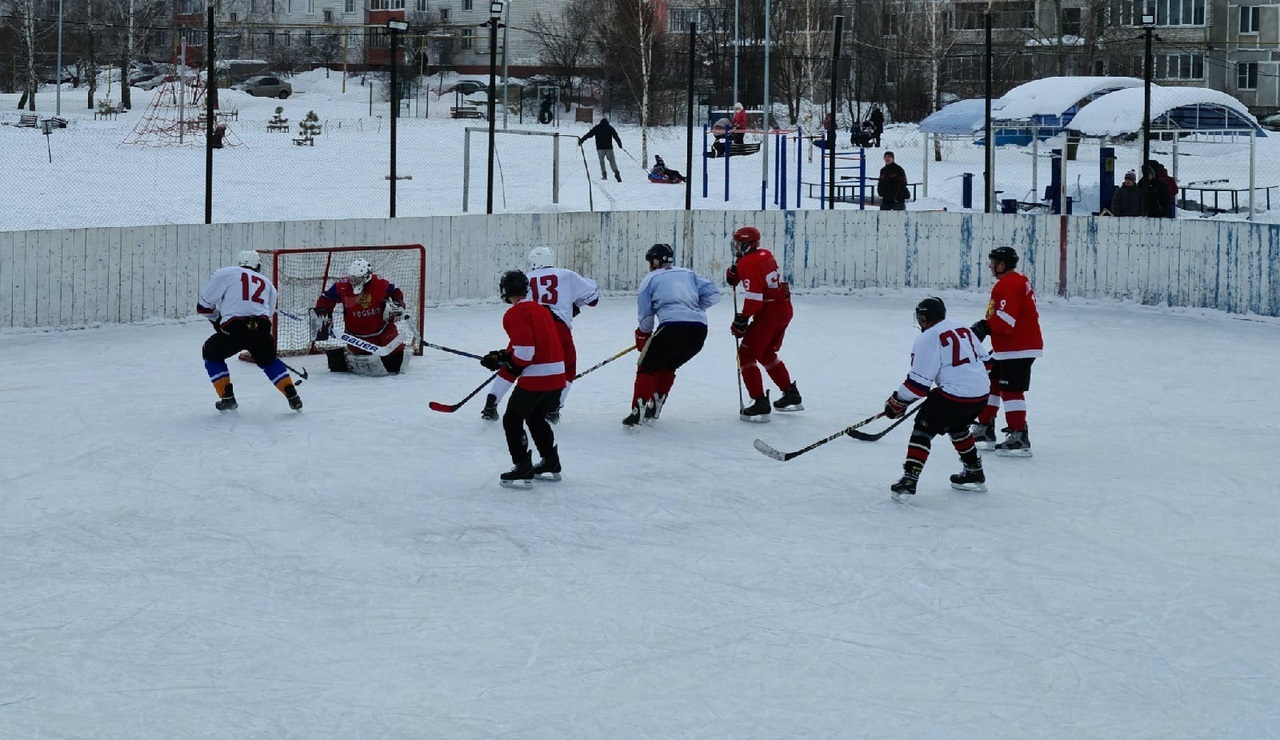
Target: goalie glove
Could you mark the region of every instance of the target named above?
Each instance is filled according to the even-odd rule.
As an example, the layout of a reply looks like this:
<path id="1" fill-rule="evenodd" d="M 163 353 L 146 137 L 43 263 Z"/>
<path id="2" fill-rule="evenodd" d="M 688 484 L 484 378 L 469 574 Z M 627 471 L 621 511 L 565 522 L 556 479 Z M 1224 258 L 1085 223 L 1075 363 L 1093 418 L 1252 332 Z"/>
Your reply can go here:
<path id="1" fill-rule="evenodd" d="M 324 341 L 330 338 L 331 330 L 331 311 L 327 309 L 317 308 L 312 308 L 309 312 L 309 321 L 312 334 L 314 341 Z"/>
<path id="2" fill-rule="evenodd" d="M 384 321 L 389 322 L 394 322 L 407 315 L 407 310 L 404 304 L 389 299 L 384 303 L 383 314 Z"/>

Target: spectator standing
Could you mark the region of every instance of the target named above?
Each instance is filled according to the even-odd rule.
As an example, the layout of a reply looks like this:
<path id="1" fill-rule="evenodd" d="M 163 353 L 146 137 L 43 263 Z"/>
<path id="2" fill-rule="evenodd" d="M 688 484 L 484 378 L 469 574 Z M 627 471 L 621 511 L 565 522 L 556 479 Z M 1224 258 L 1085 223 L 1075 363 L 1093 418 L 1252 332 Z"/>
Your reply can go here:
<path id="1" fill-rule="evenodd" d="M 1108 210 L 1112 216 L 1121 217 L 1134 217 L 1142 215 L 1142 195 L 1137 185 L 1137 177 L 1135 171 L 1129 170 L 1124 176 L 1121 186 L 1114 191 Z"/>
<path id="2" fill-rule="evenodd" d="M 748 127 L 748 116 L 742 103 L 738 102 L 735 106 L 734 112 L 731 121 L 731 130 L 730 139 L 731 143 L 740 144 L 744 143 L 744 133 Z"/>
<path id="3" fill-rule="evenodd" d="M 881 200 L 881 211 L 904 210 L 908 192 L 907 178 L 904 169 L 894 161 L 894 153 L 890 151 L 884 154 L 885 165 L 880 172 L 877 188 L 877 193 Z"/>
<path id="4" fill-rule="evenodd" d="M 617 142 L 618 146 L 622 148 L 622 143 L 616 130 L 612 127 L 607 118 L 602 118 L 600 122 L 579 139 L 580 148 L 588 139 L 594 138 L 601 171 L 601 179 L 608 179 L 605 164 L 607 160 L 618 182 L 622 180 L 613 150 L 613 143 Z"/>
<path id="5" fill-rule="evenodd" d="M 881 140 L 884 128 L 884 117 L 883 113 L 878 106 L 873 106 L 870 115 L 870 120 L 874 128 L 874 147 L 878 148 L 882 146 Z"/>
<path id="6" fill-rule="evenodd" d="M 1171 217 L 1172 204 L 1166 183 L 1159 178 L 1157 162 L 1150 160 L 1142 167 L 1143 175 L 1138 186 L 1142 196 L 1142 216 L 1154 218 L 1166 218 Z"/>

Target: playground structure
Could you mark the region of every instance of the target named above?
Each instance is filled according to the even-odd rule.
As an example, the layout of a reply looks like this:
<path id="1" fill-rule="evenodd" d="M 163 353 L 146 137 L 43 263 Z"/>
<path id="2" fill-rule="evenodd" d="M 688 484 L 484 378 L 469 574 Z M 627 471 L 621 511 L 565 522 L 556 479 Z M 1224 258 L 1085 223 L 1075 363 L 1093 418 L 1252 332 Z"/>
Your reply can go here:
<path id="1" fill-rule="evenodd" d="M 874 202 L 874 183 L 867 183 L 866 148 L 828 152 L 823 146 L 816 181 L 804 179 L 805 142 L 819 141 L 821 137 L 805 135 L 801 127 L 791 129 L 760 130 L 749 129 L 740 133 L 764 138 L 772 136 L 774 147 L 768 150 L 773 157 L 772 184 L 772 204 L 784 209 L 791 200 L 790 149 L 794 148 L 794 208 L 802 208 L 802 191 L 807 188 L 806 198 L 818 199 L 821 208 L 827 208 L 830 201 L 857 204 L 861 211 Z M 702 198 L 709 198 L 710 160 L 723 161 L 724 179 L 723 197 L 726 203 L 730 200 L 731 169 L 735 160 L 753 154 L 760 149 L 760 143 L 752 142 L 751 154 L 734 154 L 737 145 L 729 144 L 719 149 L 708 145 L 709 137 L 723 137 L 725 133 L 717 133 L 713 126 L 703 125 Z M 833 159 L 836 170 L 834 188 L 830 183 Z M 766 192 L 762 192 L 762 210 L 768 198 L 766 183 Z"/>

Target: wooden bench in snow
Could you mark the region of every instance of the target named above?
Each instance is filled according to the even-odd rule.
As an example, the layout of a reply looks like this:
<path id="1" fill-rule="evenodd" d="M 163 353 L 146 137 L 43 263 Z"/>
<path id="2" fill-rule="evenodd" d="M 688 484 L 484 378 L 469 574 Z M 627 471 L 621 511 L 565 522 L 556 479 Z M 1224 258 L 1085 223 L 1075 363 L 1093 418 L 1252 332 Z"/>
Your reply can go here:
<path id="1" fill-rule="evenodd" d="M 485 119 L 484 112 L 478 108 L 473 106 L 454 106 L 450 108 L 451 113 L 451 117 L 457 119 L 468 118 Z"/>
<path id="2" fill-rule="evenodd" d="M 740 156 L 753 154 L 758 152 L 762 146 L 759 142 L 753 143 L 734 143 L 730 144 L 729 151 L 730 156 Z M 708 157 L 713 158 L 717 158 L 723 156 L 722 152 L 723 148 L 718 141 L 708 153 Z"/>
<path id="3" fill-rule="evenodd" d="M 25 127 L 36 128 L 38 125 L 38 114 L 20 114 L 19 122 L 15 125 L 18 127 Z"/>

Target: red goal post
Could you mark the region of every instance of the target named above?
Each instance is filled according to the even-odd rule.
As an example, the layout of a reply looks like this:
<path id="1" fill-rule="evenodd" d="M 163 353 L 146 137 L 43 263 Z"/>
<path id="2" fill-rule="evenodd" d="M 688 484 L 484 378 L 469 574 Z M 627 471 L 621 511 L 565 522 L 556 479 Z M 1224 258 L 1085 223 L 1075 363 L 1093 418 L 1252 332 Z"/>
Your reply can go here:
<path id="1" fill-rule="evenodd" d="M 264 268 L 278 290 L 277 313 L 274 329 L 278 354 L 285 356 L 314 354 L 344 346 L 341 341 L 315 342 L 312 338 L 309 309 L 313 308 L 318 297 L 337 280 L 348 275 L 351 262 L 358 258 L 367 260 L 376 274 L 387 279 L 403 292 L 409 316 L 397 322 L 403 337 L 410 328 L 418 338 L 422 336 L 425 299 L 425 247 L 419 243 L 405 245 L 324 247 L 257 250 L 262 256 Z M 333 330 L 335 335 L 343 331 L 342 308 L 340 303 L 333 312 Z M 422 355 L 421 342 L 406 339 L 415 354 Z"/>

